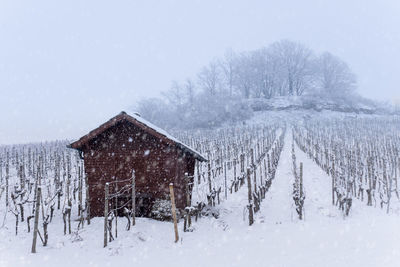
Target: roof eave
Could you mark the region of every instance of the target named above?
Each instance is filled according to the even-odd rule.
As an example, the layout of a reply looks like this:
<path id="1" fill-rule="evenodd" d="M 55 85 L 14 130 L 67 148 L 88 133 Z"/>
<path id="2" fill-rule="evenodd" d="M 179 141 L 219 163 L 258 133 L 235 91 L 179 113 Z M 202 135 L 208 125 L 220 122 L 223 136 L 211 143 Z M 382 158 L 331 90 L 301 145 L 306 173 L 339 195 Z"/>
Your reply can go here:
<path id="1" fill-rule="evenodd" d="M 177 144 L 178 148 L 185 152 L 191 155 L 197 160 L 202 161 L 200 162 L 205 162 L 209 160 L 207 159 L 199 153 L 191 150 L 184 146 L 180 145 Z"/>
<path id="2" fill-rule="evenodd" d="M 182 150 L 192 155 L 196 159 L 202 162 L 209 161 L 205 157 L 200 154 L 178 140 L 172 139 L 166 135 L 162 133 L 158 132 L 154 128 L 143 122 L 131 116 L 124 112 L 121 113 L 101 125 L 76 141 L 66 146 L 69 148 L 75 149 L 82 152 L 82 147 L 89 142 L 94 138 L 109 128 L 116 125 L 119 122 L 125 120 L 135 125 L 157 138 L 165 142 L 170 145 L 174 144 Z"/>

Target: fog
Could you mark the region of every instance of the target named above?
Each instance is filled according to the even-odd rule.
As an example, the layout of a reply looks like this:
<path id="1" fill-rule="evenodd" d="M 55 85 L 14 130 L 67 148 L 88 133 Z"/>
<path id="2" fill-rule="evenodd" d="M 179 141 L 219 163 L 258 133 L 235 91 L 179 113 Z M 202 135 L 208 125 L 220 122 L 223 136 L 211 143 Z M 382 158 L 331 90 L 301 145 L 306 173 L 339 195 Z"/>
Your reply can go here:
<path id="1" fill-rule="evenodd" d="M 126 110 L 143 97 L 158 96 L 161 91 L 170 87 L 172 80 L 183 80 L 196 75 L 200 68 L 229 49 L 240 52 L 259 48 L 281 39 L 289 39 L 298 41 L 319 52 L 330 51 L 346 61 L 358 77 L 358 92 L 363 96 L 383 101 L 395 102 L 400 100 L 400 76 L 397 72 L 400 68 L 400 4 L 397 0 L 389 1 L 273 1 L 104 1 L 10 1 L 0 0 L 0 128 L 0 144 L 29 142 L 79 137 L 122 110 Z"/>

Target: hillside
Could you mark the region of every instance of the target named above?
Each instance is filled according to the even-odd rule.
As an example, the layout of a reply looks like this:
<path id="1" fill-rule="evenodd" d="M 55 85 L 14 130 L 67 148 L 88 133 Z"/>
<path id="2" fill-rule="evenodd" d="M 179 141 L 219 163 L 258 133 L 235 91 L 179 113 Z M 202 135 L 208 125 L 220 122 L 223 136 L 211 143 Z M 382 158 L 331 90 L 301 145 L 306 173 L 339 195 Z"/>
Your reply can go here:
<path id="1" fill-rule="evenodd" d="M 379 104 L 361 97 L 351 96 L 338 98 L 340 97 L 331 98 L 322 96 L 316 94 L 314 95 L 295 96 L 293 97 L 288 96 L 282 97 L 277 97 L 270 99 L 263 99 L 261 98 L 248 100 L 249 105 L 253 111 L 270 111 L 293 110 L 330 111 L 334 111 L 347 113 L 368 114 L 379 114 L 388 113 L 390 109 L 385 109 Z"/>

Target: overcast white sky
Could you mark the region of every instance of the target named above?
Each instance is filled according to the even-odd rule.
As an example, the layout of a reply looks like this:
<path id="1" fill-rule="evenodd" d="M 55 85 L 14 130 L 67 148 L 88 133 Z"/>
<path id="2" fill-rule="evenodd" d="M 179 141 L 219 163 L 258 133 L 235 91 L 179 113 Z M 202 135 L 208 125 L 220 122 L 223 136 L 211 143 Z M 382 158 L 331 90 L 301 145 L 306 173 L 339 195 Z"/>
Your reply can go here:
<path id="1" fill-rule="evenodd" d="M 327 50 L 347 61 L 358 77 L 360 93 L 367 97 L 393 101 L 400 98 L 400 0 L 381 0 L 289 1 L 231 1 L 204 0 L 198 1 L 102 1 L 98 0 L 74 1 L 36 1 L 0 0 L 0 144 L 50 140 L 65 138 L 77 138 L 106 120 L 132 105 L 142 96 L 156 96 L 160 91 L 169 87 L 172 79 L 181 80 L 193 75 L 212 58 L 222 56 L 228 47 L 238 51 L 256 49 L 284 38 L 302 42 L 317 51 Z"/>

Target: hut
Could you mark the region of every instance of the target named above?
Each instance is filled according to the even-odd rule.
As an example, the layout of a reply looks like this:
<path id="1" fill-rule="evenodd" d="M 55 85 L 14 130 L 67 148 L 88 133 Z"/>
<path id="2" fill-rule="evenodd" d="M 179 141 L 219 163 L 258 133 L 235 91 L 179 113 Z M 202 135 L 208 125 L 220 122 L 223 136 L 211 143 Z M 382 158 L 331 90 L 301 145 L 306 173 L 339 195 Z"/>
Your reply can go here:
<path id="1" fill-rule="evenodd" d="M 161 208 L 169 203 L 169 184 L 173 182 L 177 209 L 182 210 L 186 205 L 186 187 L 185 172 L 190 177 L 194 175 L 196 161 L 206 161 L 204 156 L 144 119 L 137 113 L 129 115 L 125 112 L 121 113 L 111 119 L 78 140 L 70 144 L 69 147 L 78 150 L 83 159 L 89 188 L 90 217 L 103 216 L 104 212 L 104 200 L 105 184 L 119 181 L 119 188 L 127 187 L 131 182 L 133 170 L 135 172 L 136 196 L 136 216 L 155 217 L 154 209 Z M 131 204 L 131 194 L 118 195 L 118 202 Z"/>

